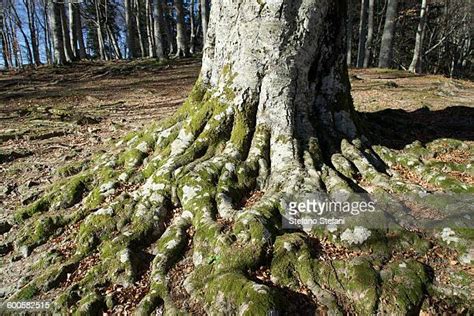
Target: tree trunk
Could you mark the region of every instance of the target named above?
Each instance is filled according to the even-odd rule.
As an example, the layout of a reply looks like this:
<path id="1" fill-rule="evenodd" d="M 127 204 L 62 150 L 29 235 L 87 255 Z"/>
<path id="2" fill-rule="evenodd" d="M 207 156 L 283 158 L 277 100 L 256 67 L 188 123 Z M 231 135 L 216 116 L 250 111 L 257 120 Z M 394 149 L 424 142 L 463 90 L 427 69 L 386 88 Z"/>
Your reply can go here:
<path id="1" fill-rule="evenodd" d="M 202 26 L 203 42 L 203 46 L 205 46 L 207 33 L 208 29 L 209 13 L 209 0 L 199 0 L 200 2 L 201 22 Z"/>
<path id="2" fill-rule="evenodd" d="M 185 21 L 184 14 L 183 0 L 174 0 L 174 6 L 176 14 L 176 40 L 177 46 L 176 57 L 184 57 L 188 56 L 188 46 Z"/>
<path id="3" fill-rule="evenodd" d="M 374 34 L 374 12 L 375 0 L 369 0 L 368 15 L 368 26 L 367 39 L 365 45 L 364 61 L 363 66 L 364 68 L 368 68 L 370 64 L 371 57 L 372 51 L 372 46 Z"/>
<path id="4" fill-rule="evenodd" d="M 347 27 L 347 36 L 346 34 L 347 42 L 347 66 L 351 68 L 352 62 L 352 50 L 353 24 L 352 3 L 353 0 L 348 0 Z"/>
<path id="5" fill-rule="evenodd" d="M 77 29 L 77 24 L 76 20 L 77 14 L 75 13 L 77 4 L 71 2 L 69 3 L 68 4 L 68 15 L 69 29 L 69 33 L 70 45 L 74 54 L 75 59 L 80 59 L 79 55 L 78 40 L 77 34 L 78 35 Z"/>
<path id="6" fill-rule="evenodd" d="M 136 28 L 138 36 L 138 40 L 140 49 L 140 57 L 145 57 L 146 53 L 146 47 L 142 33 L 141 20 L 142 22 L 142 13 L 140 0 L 135 0 L 136 19 L 135 20 L 136 24 Z"/>
<path id="7" fill-rule="evenodd" d="M 28 22 L 32 48 L 34 63 L 37 66 L 41 64 L 39 49 L 39 44 L 36 24 L 35 15 L 36 9 L 35 0 L 26 0 L 25 4 L 25 8 L 27 9 Z"/>
<path id="8" fill-rule="evenodd" d="M 2 29 L 0 34 L 1 38 L 0 37 L 2 48 L 2 54 L 4 67 L 7 69 L 10 69 L 11 67 L 10 60 L 9 58 L 10 54 L 8 44 L 5 33 L 3 32 L 6 32 Z"/>
<path id="9" fill-rule="evenodd" d="M 122 55 L 120 49 L 117 39 L 114 33 L 110 27 L 109 24 L 106 24 L 106 30 L 111 44 L 113 48 L 114 54 L 116 59 L 122 59 Z"/>
<path id="10" fill-rule="evenodd" d="M 63 65 L 66 61 L 65 51 L 62 32 L 61 13 L 61 5 L 55 2 L 51 1 L 48 3 L 49 9 L 49 13 L 50 27 L 52 35 L 54 56 L 54 63 L 58 65 Z"/>
<path id="11" fill-rule="evenodd" d="M 101 13 L 99 0 L 94 0 L 95 8 L 96 21 L 95 22 L 97 30 L 96 29 L 99 52 L 100 59 L 104 60 L 108 60 L 108 55 L 105 50 L 104 32 L 103 27 L 102 15 Z"/>
<path id="12" fill-rule="evenodd" d="M 150 0 L 145 0 L 145 4 L 146 30 L 146 39 L 148 46 L 148 57 L 155 57 L 154 49 L 153 36 L 153 24 L 151 19 L 152 19 Z"/>
<path id="13" fill-rule="evenodd" d="M 189 5 L 190 23 L 190 45 L 189 50 L 191 54 L 195 54 L 196 38 L 195 19 L 195 0 L 191 0 Z"/>
<path id="14" fill-rule="evenodd" d="M 154 31 L 155 53 L 156 57 L 161 60 L 165 58 L 165 56 L 163 46 L 163 41 L 162 32 L 164 25 L 162 6 L 161 0 L 153 0 Z"/>
<path id="15" fill-rule="evenodd" d="M 76 32 L 76 36 L 78 46 L 79 54 L 79 58 L 81 59 L 85 59 L 87 58 L 82 27 L 81 9 L 80 4 L 75 4 L 73 7 L 74 20 L 75 26 L 74 28 Z"/>
<path id="16" fill-rule="evenodd" d="M 139 56 L 138 55 L 136 44 L 136 39 L 137 33 L 135 21 L 135 17 L 133 7 L 134 0 L 124 0 L 125 12 L 125 18 L 127 27 L 126 28 L 127 36 L 128 58 L 133 59 Z"/>
<path id="17" fill-rule="evenodd" d="M 367 37 L 367 21 L 368 1 L 370 0 L 361 0 L 360 20 L 359 29 L 359 40 L 358 47 L 357 66 L 358 68 L 362 68 L 364 63 L 365 55 L 365 49 Z"/>
<path id="18" fill-rule="evenodd" d="M 386 11 L 385 22 L 382 38 L 380 51 L 379 56 L 379 60 L 378 67 L 383 68 L 388 68 L 392 65 L 393 44 L 393 40 L 395 35 L 396 21 L 398 13 L 398 0 L 388 0 L 387 9 Z"/>
<path id="19" fill-rule="evenodd" d="M 413 57 L 412 61 L 409 67 L 409 71 L 413 73 L 419 73 L 422 71 L 421 67 L 422 63 L 421 60 L 422 54 L 423 42 L 425 31 L 426 22 L 427 0 L 422 0 L 421 3 L 420 19 L 417 30 L 416 36 L 416 40 Z"/>
<path id="20" fill-rule="evenodd" d="M 60 4 L 60 13 L 62 30 L 63 42 L 64 43 L 66 60 L 70 62 L 75 60 L 75 55 L 73 49 L 71 45 L 70 33 L 69 28 L 68 21 L 66 13 L 66 8 L 64 4 Z"/>

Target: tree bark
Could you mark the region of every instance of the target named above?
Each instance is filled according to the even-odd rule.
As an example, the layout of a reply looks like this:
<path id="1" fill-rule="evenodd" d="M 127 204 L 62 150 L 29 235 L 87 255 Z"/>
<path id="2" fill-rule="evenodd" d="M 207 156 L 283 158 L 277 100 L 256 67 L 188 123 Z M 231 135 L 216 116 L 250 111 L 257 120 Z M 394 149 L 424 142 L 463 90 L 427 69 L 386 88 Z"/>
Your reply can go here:
<path id="1" fill-rule="evenodd" d="M 96 19 L 95 23 L 96 25 L 96 29 L 99 52 L 100 59 L 104 60 L 108 60 L 108 55 L 105 50 L 104 31 L 102 16 L 99 0 L 94 0 L 95 10 L 95 15 Z"/>
<path id="2" fill-rule="evenodd" d="M 209 0 L 199 0 L 200 2 L 201 22 L 202 26 L 203 42 L 203 46 L 205 46 L 207 33 L 208 29 L 209 15 Z"/>
<path id="3" fill-rule="evenodd" d="M 35 0 L 26 0 L 25 2 L 24 0 L 25 7 L 27 10 L 28 22 L 32 48 L 34 63 L 37 66 L 41 64 L 39 49 L 39 43 L 37 30 L 35 17 L 36 7 Z"/>
<path id="4" fill-rule="evenodd" d="M 375 0 L 369 0 L 368 13 L 368 21 L 367 25 L 368 29 L 367 35 L 367 39 L 365 43 L 365 49 L 363 66 L 364 68 L 368 68 L 370 64 L 371 56 L 372 52 L 372 48 L 374 33 L 374 14 Z"/>
<path id="5" fill-rule="evenodd" d="M 370 0 L 361 0 L 360 20 L 359 29 L 359 40 L 358 47 L 357 66 L 358 68 L 362 68 L 364 64 L 365 54 L 365 49 L 367 37 L 367 23 L 368 1 Z"/>
<path id="6" fill-rule="evenodd" d="M 139 56 L 138 55 L 136 44 L 136 39 L 137 33 L 135 21 L 135 17 L 133 7 L 134 0 L 124 0 L 125 12 L 125 18 L 127 27 L 126 28 L 127 36 L 128 58 L 133 59 Z"/>
<path id="7" fill-rule="evenodd" d="M 77 24 L 76 20 L 77 14 L 75 13 L 77 4 L 71 2 L 69 3 L 68 4 L 68 15 L 69 29 L 69 33 L 70 45 L 74 54 L 75 59 L 79 59 L 80 57 L 78 43 L 78 37 Z"/>
<path id="8" fill-rule="evenodd" d="M 378 67 L 383 68 L 388 68 L 392 65 L 393 45 L 393 41 L 395 34 L 396 25 L 396 21 L 398 13 L 398 0 L 388 0 L 386 13 L 385 18 L 385 23 L 382 38 L 380 51 L 379 56 L 379 60 Z"/>
<path id="9" fill-rule="evenodd" d="M 161 60 L 165 58 L 164 50 L 163 45 L 163 40 L 162 31 L 164 27 L 164 23 L 162 5 L 161 0 L 153 0 L 154 31 L 155 53 L 156 57 Z"/>
<path id="10" fill-rule="evenodd" d="M 184 14 L 183 0 L 174 0 L 174 6 L 176 14 L 176 40 L 177 46 L 176 57 L 187 57 L 189 52 L 188 47 L 187 35 Z"/>
<path id="11" fill-rule="evenodd" d="M 69 29 L 68 20 L 66 13 L 66 9 L 65 5 L 61 3 L 60 6 L 60 14 L 63 40 L 65 51 L 66 61 L 70 62 L 75 60 L 75 54 L 73 49 L 71 45 L 70 33 Z"/>
<path id="12" fill-rule="evenodd" d="M 196 38 L 195 19 L 195 0 L 191 0 L 189 5 L 190 25 L 190 41 L 189 50 L 191 54 L 195 54 Z"/>
<path id="13" fill-rule="evenodd" d="M 353 0 L 348 0 L 347 25 L 347 33 L 346 37 L 347 39 L 347 58 L 346 62 L 348 67 L 351 67 L 352 63 L 352 50 L 353 24 L 352 3 Z"/>
<path id="14" fill-rule="evenodd" d="M 79 56 L 80 59 L 86 59 L 87 57 L 85 47 L 83 31 L 81 13 L 81 9 L 80 4 L 77 4 L 73 6 L 74 21 L 75 25 L 76 37 L 78 46 Z"/>
<path id="15" fill-rule="evenodd" d="M 418 232 L 398 230 L 409 216 L 404 203 L 392 210 L 383 204 L 388 219 L 401 216 L 395 227 L 370 228 L 379 213 L 357 219 L 356 227 L 304 229 L 289 231 L 282 226 L 283 215 L 289 204 L 302 199 L 309 193 L 337 195 L 355 192 L 368 192 L 385 201 L 390 191 L 406 196 L 409 191 L 424 199 L 428 193 L 417 185 L 406 184 L 381 159 L 388 156 L 390 163 L 409 165 L 413 159 L 384 147 L 374 149 L 365 135 L 367 121 L 355 111 L 351 96 L 346 61 L 346 0 L 307 0 L 249 1 L 221 0 L 213 3 L 200 76 L 187 100 L 174 115 L 144 130 L 130 133 L 110 150 L 96 158 L 85 170 L 53 187 L 35 202 L 14 214 L 15 221 L 24 228 L 24 235 L 11 237 L 16 252 L 29 252 L 57 234 L 58 226 L 79 227 L 72 232 L 74 254 L 60 259 L 9 298 L 12 302 L 47 291 L 62 292 L 53 305 L 59 314 L 74 313 L 84 315 L 101 314 L 114 303 L 113 288 L 127 289 L 138 283 L 149 282 L 148 290 L 134 313 L 138 315 L 167 314 L 252 315 L 291 315 L 303 304 L 315 305 L 309 316 L 319 312 L 331 315 L 410 314 L 423 304 L 432 273 L 420 260 L 432 242 Z M 83 267 L 84 260 L 90 261 L 92 255 L 98 259 L 82 278 L 67 287 L 63 286 L 71 267 Z M 400 257 L 400 250 L 418 246 L 411 257 Z M 261 193 L 252 204 L 242 204 L 253 192 Z M 339 258 L 332 258 L 336 247 L 345 250 Z M 262 282 L 259 275 L 263 270 L 268 277 Z M 289 292 L 299 297 L 290 303 Z M 142 265 L 152 270 L 142 275 Z M 143 254 L 151 248 L 154 254 Z M 143 262 L 153 256 L 152 263 Z"/>
<path id="16" fill-rule="evenodd" d="M 146 39 L 148 46 L 148 50 L 147 48 L 148 53 L 148 57 L 155 57 L 154 49 L 153 32 L 152 14 L 150 13 L 152 12 L 151 7 L 150 0 L 145 0 L 145 10 L 146 30 Z"/>
<path id="17" fill-rule="evenodd" d="M 420 20 L 418 26 L 416 35 L 416 39 L 413 57 L 412 61 L 409 67 L 409 71 L 413 73 L 420 73 L 422 70 L 422 63 L 421 58 L 423 54 L 422 52 L 424 36 L 425 34 L 426 20 L 427 4 L 427 0 L 422 0 L 421 3 Z"/>
<path id="18" fill-rule="evenodd" d="M 63 39 L 62 30 L 61 15 L 61 11 L 60 4 L 52 1 L 48 1 L 49 12 L 50 28 L 52 32 L 53 47 L 54 55 L 54 63 L 58 65 L 62 65 L 66 62 L 65 49 Z"/>

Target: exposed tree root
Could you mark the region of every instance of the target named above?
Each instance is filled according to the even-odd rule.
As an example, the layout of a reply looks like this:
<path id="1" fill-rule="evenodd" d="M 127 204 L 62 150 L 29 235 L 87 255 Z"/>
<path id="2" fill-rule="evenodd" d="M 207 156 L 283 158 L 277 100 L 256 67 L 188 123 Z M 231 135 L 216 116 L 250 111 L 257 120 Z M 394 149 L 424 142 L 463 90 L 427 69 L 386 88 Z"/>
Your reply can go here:
<path id="1" fill-rule="evenodd" d="M 435 180 L 425 179 L 452 191 L 472 192 L 473 187 L 449 178 L 439 182 L 443 169 L 438 165 L 423 164 L 420 158 L 425 152 L 421 145 L 410 149 L 409 154 L 399 155 L 384 147 L 369 148 L 360 141 L 342 139 L 339 150 L 327 158 L 315 146 L 321 141 L 316 138 L 308 139 L 307 150 L 298 164 L 281 158 L 281 165 L 274 165 L 276 152 L 271 148 L 272 127 L 264 124 L 256 125 L 255 119 L 243 118 L 229 104 L 231 96 L 216 97 L 212 91 L 205 92 L 199 82 L 189 100 L 175 116 L 146 131 L 127 135 L 114 151 L 97 158 L 87 170 L 65 179 L 28 207 L 17 212 L 15 219 L 24 227 L 10 239 L 15 251 L 25 256 L 61 232 L 61 228 L 70 225 L 80 225 L 75 237 L 74 253 L 53 264 L 10 298 L 14 300 L 31 298 L 56 288 L 65 288 L 55 302 L 55 308 L 59 311 L 87 314 L 114 309 L 113 290 L 103 291 L 108 288 L 130 287 L 142 277 L 139 271 L 142 250 L 153 244 L 154 252 L 148 290 L 134 312 L 147 315 L 164 304 L 166 313 L 188 312 L 172 293 L 170 272 L 185 255 L 192 256 L 193 269 L 183 282 L 183 287 L 201 312 L 255 315 L 263 315 L 272 310 L 291 310 L 283 298 L 288 291 L 307 297 L 319 309 L 333 314 L 356 313 L 402 314 L 415 312 L 420 309 L 428 292 L 434 297 L 430 285 L 434 281 L 431 269 L 418 258 L 400 258 L 393 255 L 399 250 L 410 248 L 420 256 L 426 255 L 434 246 L 417 233 L 403 230 L 406 218 L 411 216 L 400 202 L 398 208 L 387 209 L 402 230 L 373 230 L 370 238 L 362 246 L 353 246 L 346 249 L 359 249 L 358 255 L 324 260 L 313 241 L 321 238 L 340 248 L 340 233 L 317 230 L 310 232 L 289 232 L 281 229 L 282 213 L 290 195 L 318 190 L 331 194 L 339 192 L 368 192 L 377 197 L 389 198 L 387 193 L 425 192 L 419 184 L 411 184 L 389 169 L 396 164 L 415 170 L 423 177 L 429 172 Z M 241 208 L 241 199 L 256 190 L 265 192 L 248 207 Z M 270 278 L 264 281 L 252 276 L 263 266 L 268 267 Z M 73 273 L 79 268 L 85 270 L 81 276 Z"/>

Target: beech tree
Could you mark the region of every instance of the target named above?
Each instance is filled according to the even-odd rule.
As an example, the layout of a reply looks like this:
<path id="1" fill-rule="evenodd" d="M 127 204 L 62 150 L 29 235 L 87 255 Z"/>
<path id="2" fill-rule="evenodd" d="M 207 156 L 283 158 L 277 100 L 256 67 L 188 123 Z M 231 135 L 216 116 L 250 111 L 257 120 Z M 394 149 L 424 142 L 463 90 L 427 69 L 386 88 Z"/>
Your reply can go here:
<path id="1" fill-rule="evenodd" d="M 188 56 L 188 44 L 187 33 L 185 23 L 183 0 L 174 0 L 174 6 L 176 14 L 176 40 L 177 46 L 176 57 L 183 57 Z"/>
<path id="2" fill-rule="evenodd" d="M 62 9 L 61 6 L 63 5 L 53 1 L 48 2 L 50 27 L 52 34 L 53 45 L 54 57 L 54 63 L 60 65 L 64 64 L 66 61 L 65 49 L 62 28 L 62 21 L 61 14 Z"/>
<path id="3" fill-rule="evenodd" d="M 193 270 L 186 278 L 184 286 L 191 299 L 198 301 L 208 314 L 266 315 L 285 308 L 283 288 L 296 292 L 303 286 L 329 314 L 411 314 L 423 302 L 426 287 L 431 280 L 424 266 L 415 260 L 403 261 L 389 255 L 398 250 L 424 243 L 416 233 L 406 230 L 388 235 L 383 229 L 370 232 L 360 227 L 353 229 L 366 237 L 373 234 L 372 242 L 354 259 L 333 261 L 320 261 L 308 232 L 281 229 L 282 214 L 289 202 L 310 192 L 334 194 L 363 191 L 385 200 L 390 192 L 426 192 L 419 186 L 401 181 L 389 168 L 400 160 L 387 147 L 371 145 L 365 117 L 355 111 L 351 96 L 346 61 L 346 1 L 286 0 L 264 2 L 223 0 L 214 2 L 211 11 L 201 73 L 188 99 L 174 115 L 144 130 L 130 133 L 108 151 L 94 160 L 88 168 L 54 186 L 34 203 L 16 212 L 15 218 L 23 228 L 12 242 L 16 251 L 26 255 L 50 238 L 59 227 L 78 223 L 74 255 L 49 267 L 9 299 L 17 301 L 57 286 L 67 273 L 93 252 L 101 259 L 80 281 L 64 290 L 55 302 L 55 308 L 62 313 L 99 314 L 105 303 L 104 284 L 118 284 L 126 287 L 136 281 L 140 252 L 156 242 L 149 291 L 138 306 L 137 315 L 150 315 L 163 301 L 165 313 L 174 314 L 184 312 L 174 305 L 169 275 L 170 270 L 191 246 Z M 271 272 L 271 285 L 259 282 L 250 276 L 265 264 Z M 249 208 L 242 207 L 241 199 L 256 191 L 262 192 L 261 198 Z M 391 219 L 401 217 L 401 223 L 408 217 L 401 207 L 384 209 Z M 340 233 L 315 230 L 311 234 L 321 234 L 327 238 Z"/>
<path id="4" fill-rule="evenodd" d="M 388 0 L 387 5 L 384 28 L 381 42 L 381 46 L 379 56 L 379 61 L 378 66 L 381 68 L 388 68 L 392 65 L 393 47 L 393 42 L 395 34 L 396 22 L 398 10 L 398 0 Z"/>

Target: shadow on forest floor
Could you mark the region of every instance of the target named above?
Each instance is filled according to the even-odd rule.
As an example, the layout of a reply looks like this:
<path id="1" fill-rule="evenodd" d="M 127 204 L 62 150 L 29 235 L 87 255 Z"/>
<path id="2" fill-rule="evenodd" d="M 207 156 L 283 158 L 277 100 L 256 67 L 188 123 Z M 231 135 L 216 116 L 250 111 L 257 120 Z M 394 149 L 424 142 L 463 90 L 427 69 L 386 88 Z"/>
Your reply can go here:
<path id="1" fill-rule="evenodd" d="M 474 108 L 463 106 L 455 106 L 436 111 L 432 111 L 426 107 L 410 112 L 398 109 L 388 109 L 372 113 L 360 113 L 362 120 L 366 122 L 366 126 L 370 134 L 370 138 L 373 144 L 382 145 L 394 149 L 401 149 L 407 145 L 417 141 L 427 143 L 440 138 L 450 138 L 465 141 L 474 141 Z"/>

